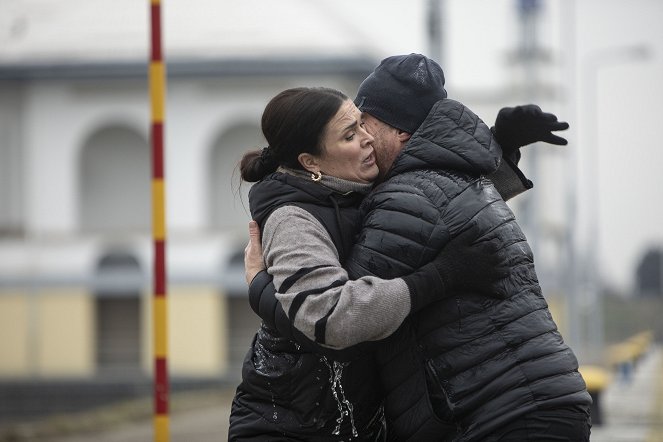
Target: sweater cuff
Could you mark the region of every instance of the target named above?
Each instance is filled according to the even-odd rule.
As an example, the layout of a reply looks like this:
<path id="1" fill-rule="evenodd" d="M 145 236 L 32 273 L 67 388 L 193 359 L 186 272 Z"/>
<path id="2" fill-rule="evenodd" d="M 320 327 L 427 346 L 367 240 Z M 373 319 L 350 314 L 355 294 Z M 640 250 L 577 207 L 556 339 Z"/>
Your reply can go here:
<path id="1" fill-rule="evenodd" d="M 401 278 L 407 283 L 411 299 L 411 313 L 416 312 L 433 302 L 443 298 L 446 294 L 446 289 L 442 280 L 436 268 L 433 263 L 429 263 L 412 273 Z"/>
<path id="2" fill-rule="evenodd" d="M 491 180 L 502 197 L 506 201 L 533 187 L 533 183 L 531 182 L 511 159 L 507 157 L 503 157 L 499 167 L 495 172 L 486 177 Z"/>

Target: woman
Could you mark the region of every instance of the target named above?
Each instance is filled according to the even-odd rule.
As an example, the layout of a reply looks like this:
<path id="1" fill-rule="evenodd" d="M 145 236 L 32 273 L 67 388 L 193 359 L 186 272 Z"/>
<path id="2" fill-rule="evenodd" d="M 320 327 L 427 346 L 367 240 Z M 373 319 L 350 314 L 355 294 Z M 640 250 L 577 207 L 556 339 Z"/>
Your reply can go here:
<path id="1" fill-rule="evenodd" d="M 504 275 L 488 250 L 467 247 L 473 238 L 462 238 L 449 246 L 430 263 L 410 275 L 388 281 L 368 276 L 351 282 L 342 266 L 353 242 L 358 223 L 357 206 L 378 174 L 371 136 L 365 131 L 359 110 L 342 92 L 324 88 L 296 88 L 283 91 L 268 103 L 262 117 L 262 131 L 270 147 L 246 154 L 240 165 L 242 180 L 256 182 L 249 195 L 252 216 L 260 225 L 263 236 L 264 260 L 278 290 L 279 301 L 290 318 L 306 318 L 299 331 L 325 348 L 344 348 L 350 342 L 378 341 L 392 334 L 409 314 L 442 297 L 450 288 L 460 285 L 477 285 L 477 275 L 482 275 L 482 286 Z M 255 338 L 244 362 L 242 383 L 238 387 L 231 412 L 229 440 L 301 440 L 330 441 L 351 440 L 381 441 L 385 438 L 381 399 L 373 359 L 370 351 L 349 362 L 341 362 L 306 350 L 294 341 L 281 335 L 272 327 L 263 323 Z M 365 324 L 360 318 L 370 317 L 380 318 L 378 323 Z"/>

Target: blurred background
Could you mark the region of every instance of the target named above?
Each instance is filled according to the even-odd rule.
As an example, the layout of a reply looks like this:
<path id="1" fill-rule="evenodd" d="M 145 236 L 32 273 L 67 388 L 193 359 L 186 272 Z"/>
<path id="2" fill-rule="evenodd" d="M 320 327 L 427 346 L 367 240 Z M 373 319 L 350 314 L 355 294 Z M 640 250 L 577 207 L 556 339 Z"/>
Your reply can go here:
<path id="1" fill-rule="evenodd" d="M 259 126 L 262 110 L 270 98 L 283 89 L 303 85 L 334 87 L 353 97 L 361 80 L 386 56 L 419 52 L 438 60 L 445 71 L 449 97 L 464 102 L 491 126 L 500 108 L 533 102 L 571 124 L 565 148 L 541 144 L 523 148 L 522 170 L 536 183 L 534 189 L 509 202 L 532 244 L 540 280 L 554 316 L 564 336 L 576 352 L 595 397 L 603 397 L 605 419 L 594 419 L 597 431 L 615 415 L 634 438 L 609 440 L 659 440 L 663 432 L 663 382 L 658 345 L 663 337 L 663 191 L 659 174 L 663 158 L 663 137 L 658 133 L 663 119 L 663 7 L 661 0 L 361 0 L 199 1 L 167 0 L 162 2 L 164 51 L 168 75 L 165 126 L 168 245 L 169 361 L 174 414 L 198 416 L 197 424 L 173 424 L 178 440 L 219 440 L 227 429 L 227 406 L 240 377 L 241 363 L 259 322 L 248 306 L 243 271 L 243 250 L 247 240 L 248 184 L 241 185 L 236 166 L 244 151 L 265 145 Z M 149 56 L 149 2 L 132 0 L 0 0 L 0 440 L 89 440 L 91 432 L 114 431 L 150 418 L 152 377 L 152 262 L 148 68 Z M 644 405 L 648 419 L 608 408 L 616 402 L 631 410 Z M 637 377 L 651 397 L 626 389 Z M 149 427 L 142 426 L 137 440 L 150 440 Z M 193 436 L 207 425 L 209 438 Z M 126 434 L 114 440 L 133 440 Z"/>

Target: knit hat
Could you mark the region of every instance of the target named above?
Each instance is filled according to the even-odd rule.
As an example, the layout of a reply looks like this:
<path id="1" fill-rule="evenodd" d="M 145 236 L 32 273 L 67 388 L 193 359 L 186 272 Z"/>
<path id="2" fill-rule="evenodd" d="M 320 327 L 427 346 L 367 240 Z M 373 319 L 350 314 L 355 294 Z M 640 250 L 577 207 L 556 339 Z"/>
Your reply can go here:
<path id="1" fill-rule="evenodd" d="M 444 88 L 445 80 L 443 70 L 435 61 L 422 55 L 413 53 L 409 55 L 399 55 L 386 58 L 375 69 L 360 85 L 355 102 L 359 109 L 396 128 L 412 134 L 423 122 L 434 104 L 438 101 L 448 96 Z"/>

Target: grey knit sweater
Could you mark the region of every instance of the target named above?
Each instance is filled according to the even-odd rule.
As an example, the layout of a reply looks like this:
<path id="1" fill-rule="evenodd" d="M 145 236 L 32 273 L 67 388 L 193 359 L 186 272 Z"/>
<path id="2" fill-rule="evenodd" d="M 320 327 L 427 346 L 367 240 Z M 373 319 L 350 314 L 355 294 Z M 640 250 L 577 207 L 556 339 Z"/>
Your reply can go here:
<path id="1" fill-rule="evenodd" d="M 329 287 L 338 281 L 345 283 L 323 291 L 315 296 L 307 296 L 293 321 L 295 327 L 313 341 L 315 340 L 315 323 L 333 310 L 327 320 L 325 340 L 325 345 L 331 348 L 342 349 L 362 342 L 379 340 L 388 337 L 398 328 L 410 312 L 411 307 L 410 294 L 407 284 L 401 278 L 386 280 L 373 277 L 364 277 L 350 282 L 347 273 L 339 261 L 339 255 L 327 231 L 317 219 L 304 209 L 294 206 L 284 206 L 275 210 L 264 224 L 262 232 L 263 254 L 268 273 L 273 276 L 275 286 L 280 288 L 284 281 L 302 268 L 323 266 L 299 279 L 283 293 L 275 294 L 287 313 L 293 300 L 301 292 Z M 356 191 L 367 192 L 372 187 L 324 175 L 321 184 L 340 192 Z M 301 176 L 301 172 L 280 168 L 280 172 Z"/>

